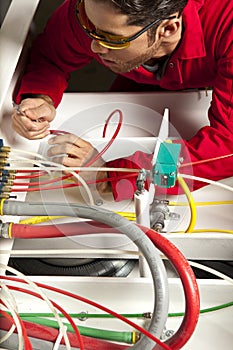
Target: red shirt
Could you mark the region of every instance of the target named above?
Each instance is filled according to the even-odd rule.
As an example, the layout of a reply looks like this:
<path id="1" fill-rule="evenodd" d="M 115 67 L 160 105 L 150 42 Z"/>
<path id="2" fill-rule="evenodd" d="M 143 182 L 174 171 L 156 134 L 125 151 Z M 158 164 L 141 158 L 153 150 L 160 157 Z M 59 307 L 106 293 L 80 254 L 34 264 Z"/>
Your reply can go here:
<path id="1" fill-rule="evenodd" d="M 133 70 L 122 75 L 139 83 L 155 85 L 168 90 L 177 90 L 208 87 L 213 89 L 212 100 L 208 113 L 210 125 L 200 129 L 196 135 L 187 141 L 183 141 L 182 154 L 184 158 L 184 163 L 190 158 L 192 162 L 233 153 L 233 4 L 232 0 L 189 0 L 183 14 L 184 32 L 179 46 L 170 57 L 165 71 L 161 80 L 157 80 L 156 75 L 142 67 Z M 90 46 L 91 40 L 80 27 L 75 16 L 75 9 L 77 0 L 66 0 L 55 12 L 49 21 L 43 34 L 39 35 L 33 47 L 31 59 L 24 76 L 15 102 L 20 102 L 21 95 L 31 93 L 48 95 L 52 98 L 56 107 L 60 102 L 66 88 L 70 72 L 78 69 L 87 64 L 93 59 L 102 63 L 97 55 L 92 52 Z M 192 173 L 197 176 L 215 180 L 233 176 L 233 156 L 193 166 L 193 168 L 181 168 L 179 172 Z M 110 172 L 109 175 L 112 179 L 112 186 L 115 199 L 120 200 L 132 197 L 135 189 L 135 178 L 128 178 L 124 180 L 118 178 L 123 173 Z M 136 154 L 127 159 L 121 159 L 112 161 L 107 164 L 112 167 L 143 168 L 149 169 L 151 165 L 151 156 L 137 151 Z M 192 189 L 197 189 L 206 183 L 195 182 Z M 169 193 L 173 193 L 173 189 L 169 189 Z"/>

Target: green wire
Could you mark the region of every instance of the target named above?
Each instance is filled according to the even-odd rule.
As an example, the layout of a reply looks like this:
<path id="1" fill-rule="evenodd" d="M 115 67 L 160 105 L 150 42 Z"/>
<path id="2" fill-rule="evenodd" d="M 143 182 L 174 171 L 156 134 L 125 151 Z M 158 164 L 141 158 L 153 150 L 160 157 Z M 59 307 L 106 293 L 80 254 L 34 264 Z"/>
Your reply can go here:
<path id="1" fill-rule="evenodd" d="M 83 313 L 85 312 L 81 313 L 70 313 L 69 315 L 73 318 L 77 318 L 82 321 L 83 320 L 84 320 L 87 318 L 114 318 L 116 317 L 110 314 L 101 314 L 93 313 L 95 314 L 87 313 Z M 31 317 L 29 316 L 36 317 L 54 317 L 54 314 L 50 313 L 19 313 L 20 317 Z M 145 313 L 135 313 L 133 314 L 121 314 L 121 316 L 128 318 L 143 318 L 145 317 Z M 65 317 L 63 314 L 59 314 L 60 317 Z"/>
<path id="2" fill-rule="evenodd" d="M 79 329 L 81 335 L 87 336 L 95 338 L 107 340 L 111 341 L 122 342 L 130 344 L 132 344 L 132 336 L 133 332 L 125 332 L 106 330 L 88 327 L 85 327 L 78 325 L 78 329 Z M 48 319 L 41 317 L 27 316 L 29 317 L 23 316 L 25 317 L 19 316 L 23 319 L 22 320 L 51 327 L 54 328 L 59 329 L 59 325 L 57 321 Z M 64 324 L 69 332 L 74 332 L 73 328 L 70 324 L 66 323 L 64 323 Z"/>
<path id="3" fill-rule="evenodd" d="M 200 310 L 200 314 L 208 313 L 209 312 L 218 311 L 218 310 L 233 306 L 233 302 L 230 302 L 216 306 L 204 309 L 202 309 Z M 185 313 L 183 312 L 180 312 L 176 313 L 172 313 L 168 314 L 168 317 L 177 317 L 184 316 Z"/>
<path id="4" fill-rule="evenodd" d="M 90 318 L 114 318 L 116 317 L 110 314 L 99 314 L 93 313 L 95 314 L 85 313 L 72 313 L 69 315 L 73 318 L 77 318 L 81 320 L 83 319 Z M 233 306 L 233 301 L 226 303 L 222 304 L 212 307 L 200 310 L 200 314 L 216 311 L 229 307 Z M 55 316 L 51 313 L 19 313 L 20 317 L 52 317 Z M 137 313 L 133 314 L 120 314 L 123 316 L 127 318 L 145 318 L 146 313 Z M 178 312 L 176 313 L 170 313 L 169 312 L 168 317 L 177 317 L 184 316 L 185 312 Z M 60 314 L 60 317 L 64 317 L 64 315 Z"/>

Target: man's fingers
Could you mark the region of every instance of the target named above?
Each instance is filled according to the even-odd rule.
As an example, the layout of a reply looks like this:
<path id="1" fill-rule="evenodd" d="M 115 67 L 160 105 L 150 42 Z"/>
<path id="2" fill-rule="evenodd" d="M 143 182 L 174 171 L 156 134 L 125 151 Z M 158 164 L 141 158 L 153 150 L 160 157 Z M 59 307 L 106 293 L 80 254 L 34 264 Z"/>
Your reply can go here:
<path id="1" fill-rule="evenodd" d="M 51 138 L 50 139 L 48 142 L 50 145 L 57 144 L 69 144 L 74 145 L 78 147 L 87 147 L 87 146 L 91 147 L 91 144 L 87 141 L 84 140 L 76 135 L 70 133 L 70 134 L 59 135 Z"/>
<path id="2" fill-rule="evenodd" d="M 46 120 L 49 122 L 53 120 L 55 116 L 56 112 L 56 111 L 52 103 L 50 103 L 44 99 L 42 98 L 27 98 L 29 99 L 24 99 L 20 104 L 19 106 L 15 105 L 17 112 L 27 116 L 30 119 L 36 121 L 42 121 Z"/>
<path id="3" fill-rule="evenodd" d="M 53 157 L 53 162 L 63 165 L 67 167 L 78 167 L 82 166 L 82 161 L 78 158 L 72 158 L 68 156 L 66 156 L 62 155 L 64 156 L 59 156 Z"/>
<path id="4" fill-rule="evenodd" d="M 57 144 L 51 147 L 50 148 L 47 153 L 49 157 L 52 157 L 63 154 L 67 154 L 70 158 L 74 158 L 85 159 L 93 149 L 93 147 L 81 148 L 71 144 L 67 143 L 63 144 Z"/>
<path id="5" fill-rule="evenodd" d="M 13 115 L 12 120 L 12 128 L 18 133 L 22 136 L 29 139 L 39 139 L 44 137 L 50 134 L 49 129 L 48 131 L 49 126 L 48 122 L 38 123 L 33 122 L 31 121 L 26 117 L 21 116 L 17 115 Z M 41 124 L 39 125 L 36 124 Z"/>

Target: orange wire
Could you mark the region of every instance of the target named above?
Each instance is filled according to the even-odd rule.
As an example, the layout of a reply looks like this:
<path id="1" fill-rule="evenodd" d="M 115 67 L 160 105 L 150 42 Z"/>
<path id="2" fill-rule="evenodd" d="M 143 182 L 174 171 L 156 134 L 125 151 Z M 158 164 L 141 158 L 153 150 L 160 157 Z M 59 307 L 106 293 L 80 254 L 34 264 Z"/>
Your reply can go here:
<path id="1" fill-rule="evenodd" d="M 196 165 L 208 162 L 210 162 L 214 161 L 219 160 L 233 156 L 233 153 L 232 153 L 230 154 L 229 154 L 221 156 L 205 159 L 193 162 L 185 163 L 180 165 L 180 167 L 183 167 L 192 165 Z"/>

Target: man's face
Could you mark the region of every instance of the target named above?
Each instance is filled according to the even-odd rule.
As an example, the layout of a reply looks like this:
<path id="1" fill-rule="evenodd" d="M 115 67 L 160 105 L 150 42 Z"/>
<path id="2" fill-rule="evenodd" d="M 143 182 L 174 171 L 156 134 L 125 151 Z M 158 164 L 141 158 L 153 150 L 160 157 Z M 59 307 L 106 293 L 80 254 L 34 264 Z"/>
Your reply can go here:
<path id="1" fill-rule="evenodd" d="M 161 47 L 162 40 L 155 36 L 155 40 L 149 41 L 148 32 L 145 32 L 136 39 L 130 42 L 130 46 L 123 49 L 112 49 L 104 47 L 97 41 L 93 39 L 91 46 L 92 51 L 98 54 L 104 64 L 110 68 L 113 71 L 117 73 L 122 73 L 127 72 L 137 67 L 153 58 L 158 58 L 164 55 L 163 51 Z M 117 12 L 110 4 L 102 2 L 97 2 L 94 0 L 85 0 L 85 9 L 86 15 L 95 27 L 97 32 L 99 31 L 114 35 L 125 37 L 130 37 L 137 33 L 142 27 L 127 25 L 127 16 Z"/>

